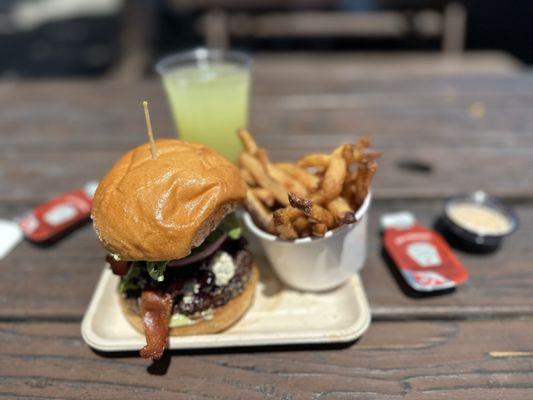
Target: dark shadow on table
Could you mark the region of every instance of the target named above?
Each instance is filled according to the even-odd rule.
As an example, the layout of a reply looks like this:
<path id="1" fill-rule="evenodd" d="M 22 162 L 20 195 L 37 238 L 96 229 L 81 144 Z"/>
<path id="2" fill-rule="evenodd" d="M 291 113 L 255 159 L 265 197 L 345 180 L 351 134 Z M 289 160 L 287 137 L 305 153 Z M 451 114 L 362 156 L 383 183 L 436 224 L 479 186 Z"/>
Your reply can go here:
<path id="1" fill-rule="evenodd" d="M 200 355 L 249 354 L 272 353 L 272 352 L 317 351 L 340 350 L 350 347 L 358 342 L 359 338 L 353 341 L 341 343 L 319 344 L 278 345 L 270 346 L 251 346 L 223 348 L 201 349 L 166 350 L 161 359 L 152 362 L 146 361 L 147 365 L 147 372 L 152 375 L 164 375 L 167 373 L 172 357 Z M 131 351 L 115 352 L 109 353 L 91 349 L 97 356 L 110 359 L 131 358 L 136 358 L 140 357 L 138 351 Z"/>

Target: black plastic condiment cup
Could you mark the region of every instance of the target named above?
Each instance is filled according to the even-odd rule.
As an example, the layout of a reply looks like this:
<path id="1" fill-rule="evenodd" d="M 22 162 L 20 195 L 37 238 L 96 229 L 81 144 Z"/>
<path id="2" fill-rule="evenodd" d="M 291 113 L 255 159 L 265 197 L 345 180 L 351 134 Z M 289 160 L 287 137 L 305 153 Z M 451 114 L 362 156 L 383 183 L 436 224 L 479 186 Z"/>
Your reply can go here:
<path id="1" fill-rule="evenodd" d="M 442 218 L 443 226 L 449 234 L 467 250 L 489 252 L 498 248 L 501 244 L 504 238 L 513 233 L 518 227 L 518 219 L 515 213 L 509 207 L 505 205 L 499 200 L 483 191 L 478 190 L 474 192 L 450 197 L 445 200 Z M 496 235 L 494 234 L 484 234 L 480 232 L 476 232 L 463 226 L 458 222 L 453 220 L 449 215 L 448 211 L 451 205 L 456 204 L 466 204 L 464 203 L 487 207 L 494 210 L 507 219 L 510 225 L 509 230 L 504 233 Z"/>

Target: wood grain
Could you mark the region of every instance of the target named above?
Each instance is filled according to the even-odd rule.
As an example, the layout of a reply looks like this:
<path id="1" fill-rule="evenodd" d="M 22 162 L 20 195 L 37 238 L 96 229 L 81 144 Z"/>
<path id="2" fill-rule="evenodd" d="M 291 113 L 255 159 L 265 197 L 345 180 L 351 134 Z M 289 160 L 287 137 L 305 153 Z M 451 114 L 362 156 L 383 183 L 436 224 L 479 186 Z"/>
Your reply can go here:
<path id="1" fill-rule="evenodd" d="M 420 146 L 416 148 L 404 149 L 382 149 L 385 155 L 381 160 L 373 189 L 376 199 L 436 199 L 462 192 L 482 189 L 500 197 L 512 199 L 525 199 L 533 196 L 533 187 L 529 171 L 533 170 L 533 147 L 519 150 L 511 149 L 485 149 L 481 148 L 441 149 Z M 49 154 L 8 156 L 0 159 L 0 168 L 3 172 L 0 188 L 0 203 L 22 202 L 30 204 L 38 204 L 62 192 L 83 186 L 86 182 L 101 178 L 118 158 L 122 152 L 88 151 L 83 153 L 75 152 L 67 152 L 63 154 Z M 296 160 L 295 151 L 278 143 L 277 149 L 271 146 L 273 159 L 282 160 Z M 430 172 L 422 173 L 400 167 L 407 163 L 416 163 L 426 165 Z M 322 146 L 313 150 L 323 150 Z"/>
<path id="2" fill-rule="evenodd" d="M 85 399 L 151 398 L 166 399 L 269 399 L 345 399 L 349 398 L 386 399 L 406 398 L 413 399 L 451 398 L 458 399 L 526 399 L 533 388 L 532 355 L 493 357 L 490 352 L 531 350 L 530 335 L 533 321 L 502 321 L 374 323 L 358 343 L 346 346 L 328 347 L 287 348 L 200 352 L 174 352 L 169 365 L 160 364 L 147 370 L 149 364 L 132 353 L 114 355 L 95 353 L 82 342 L 77 324 L 24 323 L 0 323 L 0 394 L 9 397 L 79 398 L 82 393 Z"/>
<path id="3" fill-rule="evenodd" d="M 94 289 L 105 254 L 88 224 L 50 248 L 40 248 L 24 242 L 0 263 L 0 398 L 100 398 L 333 399 L 359 398 L 370 399 L 523 399 L 531 397 L 533 386 L 531 335 L 533 311 L 531 260 L 533 256 L 533 186 L 530 181 L 533 159 L 532 74 L 476 74 L 445 76 L 388 73 L 362 74 L 348 58 L 309 61 L 284 58 L 276 60 L 260 58 L 256 62 L 251 126 L 260 144 L 268 148 L 274 160 L 292 159 L 307 151 L 322 151 L 361 135 L 370 135 L 377 149 L 384 152 L 374 191 L 375 200 L 370 215 L 368 260 L 362 275 L 375 320 L 366 335 L 354 345 L 332 347 L 295 347 L 174 353 L 169 365 L 159 364 L 150 367 L 132 353 L 109 355 L 92 352 L 80 338 L 79 323 Z M 0 83 L 0 218 L 15 218 L 45 199 L 101 176 L 121 153 L 145 140 L 141 100 L 149 99 L 156 136 L 172 136 L 174 129 L 162 88 L 156 79 L 132 85 L 103 82 L 46 82 Z M 442 196 L 479 187 L 508 199 L 521 220 L 520 230 L 507 240 L 501 251 L 491 255 L 474 255 L 456 251 L 470 273 L 469 283 L 450 294 L 428 297 L 412 297 L 395 279 L 381 253 L 378 220 L 384 212 L 411 209 L 423 224 L 431 225 L 442 210 Z"/>
<path id="4" fill-rule="evenodd" d="M 528 75 L 363 77 L 354 75 L 343 64 L 319 63 L 304 70 L 289 63 L 274 66 L 270 61 L 256 66 L 253 124 L 259 142 L 269 148 L 274 159 L 291 159 L 307 151 L 321 151 L 343 141 L 354 139 L 354 134 L 369 134 L 378 149 L 384 152 L 374 191 L 377 202 L 372 212 L 369 259 L 363 275 L 375 316 L 381 318 L 399 318 L 416 314 L 418 318 L 453 315 L 475 317 L 532 312 L 533 299 L 528 289 L 531 285 L 529 274 L 530 243 L 533 224 L 530 211 L 533 189 L 528 172 L 533 168 L 533 120 L 530 116 L 533 96 L 526 88 L 533 79 Z M 169 135 L 173 127 L 162 89 L 156 80 L 133 85 L 99 82 L 50 82 L 0 85 L 0 98 L 6 103 L 0 112 L 0 199 L 0 217 L 13 218 L 43 200 L 102 175 L 124 150 L 145 140 L 141 99 L 150 100 L 156 135 Z M 479 187 L 514 200 L 522 220 L 522 228 L 497 255 L 484 257 L 459 254 L 471 272 L 470 283 L 452 295 L 414 300 L 402 293 L 380 255 L 378 219 L 382 213 L 395 209 L 412 209 L 424 223 L 431 223 L 440 211 L 440 200 L 443 196 Z M 46 251 L 24 243 L 0 264 L 6 274 L 0 285 L 0 315 L 11 318 L 81 318 L 99 273 L 103 252 L 88 225 Z M 475 119 L 469 113 L 469 106 L 476 101 L 485 105 L 485 117 Z M 21 272 L 31 273 L 40 286 L 19 278 Z M 422 171 L 406 168 L 411 162 L 427 167 Z"/>
<path id="5" fill-rule="evenodd" d="M 411 210 L 425 226 L 431 226 L 441 211 L 442 203 L 438 201 L 378 201 L 372 205 L 370 215 L 368 259 L 362 274 L 363 280 L 375 319 L 385 319 L 428 318 L 433 319 L 496 318 L 500 316 L 533 315 L 533 276 L 531 272 L 533 221 L 532 204 L 515 203 L 515 209 L 521 221 L 521 229 L 508 239 L 499 252 L 489 255 L 473 255 L 456 250 L 456 254 L 468 269 L 470 276 L 468 283 L 454 292 L 438 296 L 417 298 L 403 292 L 400 285 L 389 269 L 381 252 L 379 217 L 386 212 L 402 210 Z M 80 320 L 88 303 L 103 265 L 104 251 L 97 240 L 89 224 L 46 250 L 24 242 L 6 258 L 0 261 L 0 267 L 3 273 L 0 283 L 0 318 L 57 318 Z M 13 213 L 16 209 L 10 208 L 8 212 Z M 29 275 L 32 279 L 23 279 Z"/>
<path id="6" fill-rule="evenodd" d="M 318 79 L 315 69 L 292 79 L 259 66 L 256 79 L 252 127 L 260 143 L 269 149 L 274 160 L 289 160 L 311 151 L 327 151 L 340 142 L 351 141 L 362 135 L 370 135 L 377 149 L 384 152 L 374 191 L 376 198 L 436 198 L 475 188 L 483 188 L 503 197 L 526 198 L 533 196 L 533 186 L 528 172 L 533 166 L 533 121 L 529 111 L 533 106 L 533 96 L 525 89 L 531 80 L 529 75 L 514 74 L 483 77 L 457 77 L 365 79 L 354 77 L 347 73 L 339 77 L 322 69 L 322 79 Z M 0 112 L 1 147 L 0 152 L 0 202 L 37 202 L 102 176 L 122 152 L 145 141 L 140 101 L 150 99 L 156 137 L 171 136 L 174 130 L 162 88 L 156 80 L 135 85 L 122 85 L 114 83 L 67 82 L 0 85 L 0 98 L 5 105 Z M 411 162 L 427 164 L 431 173 L 422 174 L 400 167 Z M 471 116 L 471 104 L 482 104 L 485 115 L 481 118 Z"/>

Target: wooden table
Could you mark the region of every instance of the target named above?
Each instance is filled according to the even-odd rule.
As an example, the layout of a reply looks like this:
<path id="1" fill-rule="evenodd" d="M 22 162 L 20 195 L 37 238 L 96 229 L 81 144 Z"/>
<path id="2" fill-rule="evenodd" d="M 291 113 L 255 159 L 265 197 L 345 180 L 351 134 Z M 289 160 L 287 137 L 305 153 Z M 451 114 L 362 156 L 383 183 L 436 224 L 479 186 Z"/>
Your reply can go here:
<path id="1" fill-rule="evenodd" d="M 163 362 L 150 366 L 134 354 L 106 354 L 93 351 L 80 338 L 80 322 L 101 270 L 104 253 L 89 225 L 82 228 L 47 250 L 23 243 L 0 263 L 0 398 L 112 398 L 345 399 L 349 398 L 388 399 L 405 397 L 411 399 L 525 399 L 533 396 L 533 181 L 533 76 L 522 74 L 455 75 L 451 76 L 392 74 L 360 75 L 347 63 L 320 60 L 311 64 L 286 63 L 281 65 L 257 62 L 255 73 L 252 130 L 276 159 L 289 159 L 311 150 L 326 149 L 358 135 L 369 135 L 378 149 L 384 152 L 374 190 L 375 199 L 371 214 L 369 259 L 362 275 L 373 313 L 373 325 L 358 342 L 341 346 L 313 346 L 177 352 Z M 122 152 L 146 140 L 140 99 L 150 99 L 154 126 L 157 136 L 172 136 L 173 128 L 162 89 L 156 80 L 128 86 L 97 81 L 73 82 L 1 83 L 0 88 L 0 218 L 12 218 L 47 198 L 101 176 Z M 443 196 L 479 187 L 504 198 L 517 212 L 522 225 L 499 252 L 488 256 L 456 252 L 470 271 L 470 281 L 463 287 L 447 295 L 415 298 L 403 293 L 380 254 L 378 216 L 387 211 L 409 209 L 425 224 L 430 225 L 441 211 Z M 427 166 L 421 170 L 409 167 L 413 162 Z"/>

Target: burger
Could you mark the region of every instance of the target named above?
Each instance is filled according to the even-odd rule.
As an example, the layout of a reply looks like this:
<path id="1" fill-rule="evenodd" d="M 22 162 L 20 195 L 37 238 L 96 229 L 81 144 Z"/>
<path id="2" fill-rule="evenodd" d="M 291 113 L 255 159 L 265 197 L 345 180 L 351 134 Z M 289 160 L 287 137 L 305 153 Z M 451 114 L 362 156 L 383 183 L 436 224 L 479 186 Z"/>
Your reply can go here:
<path id="1" fill-rule="evenodd" d="M 122 311 L 132 326 L 145 335 L 147 344 L 140 351 L 142 358 L 157 359 L 162 356 L 169 336 L 219 333 L 234 324 L 249 309 L 258 279 L 258 273 L 233 211 L 245 200 L 246 188 L 237 167 L 213 150 L 203 145 L 171 139 L 160 139 L 155 142 L 158 155 L 154 157 L 149 143 L 136 147 L 121 157 L 100 182 L 93 199 L 92 218 L 97 236 L 109 253 L 107 259 L 113 272 L 121 277 L 118 289 Z"/>

